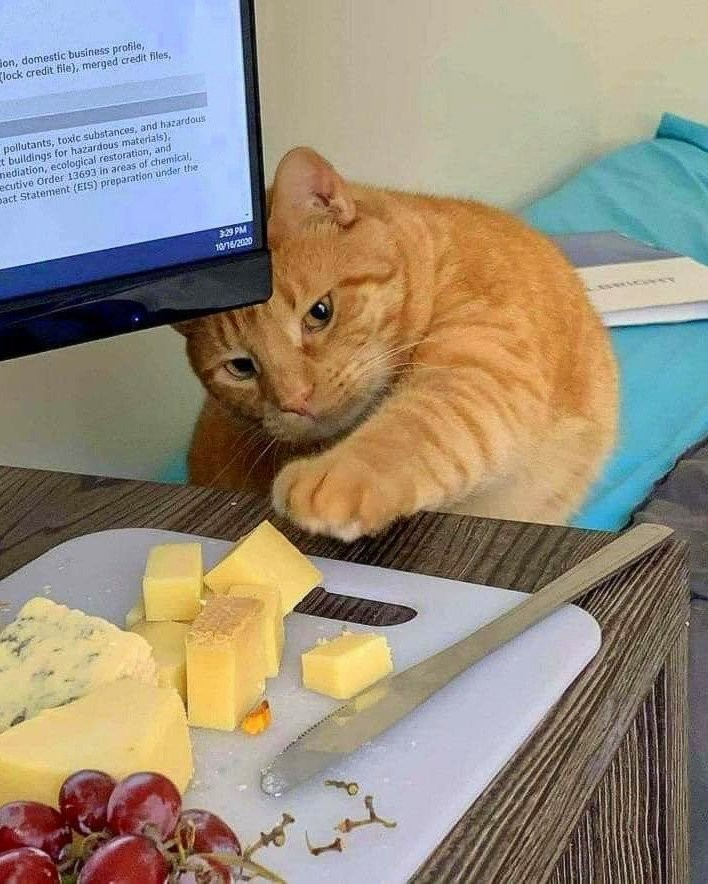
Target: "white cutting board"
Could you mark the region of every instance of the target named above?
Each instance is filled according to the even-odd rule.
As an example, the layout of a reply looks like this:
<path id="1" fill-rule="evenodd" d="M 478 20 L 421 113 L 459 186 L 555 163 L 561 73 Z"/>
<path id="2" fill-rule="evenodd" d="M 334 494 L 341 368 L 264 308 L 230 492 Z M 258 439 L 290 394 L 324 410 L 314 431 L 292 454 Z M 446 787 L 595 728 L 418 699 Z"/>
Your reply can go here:
<path id="1" fill-rule="evenodd" d="M 192 730 L 196 770 L 194 782 L 185 799 L 186 806 L 208 808 L 225 818 L 249 845 L 278 822 L 283 811 L 296 817 L 285 848 L 260 851 L 257 858 L 294 884 L 366 882 L 370 884 L 401 884 L 410 877 L 531 733 L 600 648 L 601 636 L 596 620 L 580 609 L 570 605 L 472 668 L 396 726 L 326 776 L 359 783 L 362 790 L 356 799 L 314 780 L 279 799 L 266 796 L 259 789 L 259 771 L 297 735 L 339 704 L 301 688 L 298 656 L 320 638 L 341 633 L 342 623 L 294 613 L 286 620 L 286 646 L 280 678 L 268 682 L 268 696 L 275 716 L 272 728 L 260 737 Z M 28 598 L 39 594 L 122 625 L 125 614 L 138 597 L 148 548 L 158 543 L 203 540 L 206 567 L 213 565 L 233 546 L 229 543 L 156 530 L 118 530 L 89 535 L 64 543 L 0 582 L 0 600 L 11 602 L 10 618 Z M 315 560 L 324 573 L 328 591 L 411 606 L 419 613 L 411 622 L 379 630 L 388 636 L 397 670 L 402 670 L 459 639 L 526 597 L 521 593 L 335 561 Z M 363 795 L 373 793 L 378 814 L 399 824 L 394 831 L 371 825 L 347 835 L 345 853 L 310 857 L 305 844 L 305 830 L 315 846 L 332 842 L 334 825 L 342 819 L 364 817 Z M 372 631 L 370 627 L 348 624 L 350 630 Z"/>

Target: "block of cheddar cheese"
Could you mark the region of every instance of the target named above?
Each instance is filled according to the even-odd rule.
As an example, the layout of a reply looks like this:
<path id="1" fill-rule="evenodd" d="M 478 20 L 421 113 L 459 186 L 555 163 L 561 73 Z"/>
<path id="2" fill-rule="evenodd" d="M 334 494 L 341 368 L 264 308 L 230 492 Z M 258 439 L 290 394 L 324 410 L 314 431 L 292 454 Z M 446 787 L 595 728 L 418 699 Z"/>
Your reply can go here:
<path id="1" fill-rule="evenodd" d="M 203 582 L 202 548 L 200 543 L 182 543 L 157 546 L 150 550 L 143 580 L 143 595 L 146 621 L 170 620 L 175 621 L 192 621 L 199 613 Z"/>
<path id="2" fill-rule="evenodd" d="M 125 628 L 130 631 L 136 624 L 146 620 L 146 615 L 144 601 L 142 595 L 139 599 L 129 610 L 125 616 Z M 200 600 L 200 611 L 205 601 L 203 596 Z M 193 622 L 191 620 L 187 621 L 164 621 L 167 622 Z M 152 622 L 162 622 L 160 621 L 149 621 Z"/>
<path id="3" fill-rule="evenodd" d="M 281 596 L 278 590 L 273 587 L 241 585 L 229 587 L 227 594 L 231 597 L 260 599 L 264 605 L 263 628 L 263 640 L 266 662 L 266 678 L 273 678 L 278 676 L 284 643 L 284 622 Z"/>
<path id="4" fill-rule="evenodd" d="M 230 586 L 240 584 L 251 584 L 276 587 L 281 593 L 283 613 L 287 616 L 308 593 L 322 582 L 322 574 L 303 554 L 268 521 L 264 521 L 238 542 L 234 549 L 218 564 L 204 576 L 205 584 L 213 593 L 226 592 Z"/>
<path id="5" fill-rule="evenodd" d="M 156 669 L 150 646 L 141 636 L 123 631 L 107 621 L 58 604 L 44 597 L 36 597 L 25 604 L 14 621 L 7 625 L 0 636 L 0 732 L 31 718 L 44 709 L 63 705 L 85 695 L 100 686 L 127 677 L 153 685 L 157 682 Z"/>
<path id="6" fill-rule="evenodd" d="M 187 699 L 186 654 L 185 642 L 189 624 L 172 621 L 153 622 L 149 621 L 139 621 L 132 626 L 131 631 L 143 637 L 151 647 L 157 670 L 157 682 L 160 687 L 172 687 L 179 693 L 185 703 Z"/>
<path id="7" fill-rule="evenodd" d="M 208 600 L 201 613 L 191 626 L 186 637 L 188 715 L 191 726 L 233 731 L 261 700 L 265 689 L 266 664 L 263 640 L 264 603 L 260 599 L 216 596 Z"/>
<path id="8" fill-rule="evenodd" d="M 0 734 L 0 805 L 8 801 L 31 800 L 57 806 L 59 789 L 66 778 L 77 770 L 94 769 L 105 771 L 118 780 L 137 771 L 155 771 L 165 775 L 183 792 L 192 776 L 192 752 L 185 710 L 179 695 L 174 690 L 144 684 L 130 679 L 122 679 L 98 688 L 84 697 L 66 706 L 45 710 L 32 719 Z"/>
<path id="9" fill-rule="evenodd" d="M 321 643 L 301 656 L 304 687 L 336 699 L 349 699 L 377 682 L 393 671 L 393 665 L 390 648 L 385 636 L 377 634 L 345 633 L 335 639 Z"/>

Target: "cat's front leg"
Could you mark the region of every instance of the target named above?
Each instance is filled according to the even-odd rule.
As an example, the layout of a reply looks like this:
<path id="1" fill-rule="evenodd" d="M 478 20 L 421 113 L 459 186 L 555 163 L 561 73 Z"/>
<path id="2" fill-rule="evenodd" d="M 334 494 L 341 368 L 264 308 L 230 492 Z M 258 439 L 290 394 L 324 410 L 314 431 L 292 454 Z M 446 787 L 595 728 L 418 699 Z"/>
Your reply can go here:
<path id="1" fill-rule="evenodd" d="M 411 515 L 419 509 L 416 482 L 410 470 L 381 470 L 368 458 L 358 456 L 354 445 L 345 443 L 321 455 L 292 462 L 279 473 L 273 487 L 273 502 L 277 511 L 311 533 L 328 535 L 350 543 L 362 536 L 376 534 L 399 518 Z"/>
<path id="2" fill-rule="evenodd" d="M 292 462 L 279 473 L 274 484 L 273 499 L 276 509 L 306 530 L 351 541 L 363 535 L 377 534 L 396 520 L 424 510 L 433 510 L 460 500 L 508 472 L 523 449 L 531 446 L 540 426 L 548 419 L 542 381 L 530 366 L 517 384 L 508 383 L 508 374 L 515 367 L 511 353 L 505 360 L 506 377 L 500 380 L 482 363 L 483 353 L 478 348 L 476 362 L 443 372 L 421 371 L 387 400 L 364 424 L 326 453 Z"/>

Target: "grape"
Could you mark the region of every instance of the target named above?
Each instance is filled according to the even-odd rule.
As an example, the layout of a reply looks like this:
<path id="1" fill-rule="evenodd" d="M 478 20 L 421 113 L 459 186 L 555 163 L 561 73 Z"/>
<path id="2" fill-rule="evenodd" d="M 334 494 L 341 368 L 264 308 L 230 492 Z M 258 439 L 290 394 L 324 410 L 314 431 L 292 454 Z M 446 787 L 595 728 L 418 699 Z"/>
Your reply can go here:
<path id="1" fill-rule="evenodd" d="M 71 830 L 57 811 L 48 806 L 33 801 L 18 801 L 3 805 L 0 809 L 0 853 L 22 847 L 34 847 L 47 853 L 53 860 L 57 859 L 63 847 L 72 841 Z"/>
<path id="2" fill-rule="evenodd" d="M 0 884 L 60 884 L 60 874 L 49 855 L 40 850 L 30 847 L 24 847 L 0 854 Z"/>
<path id="3" fill-rule="evenodd" d="M 228 825 L 217 816 L 205 810 L 191 809 L 183 812 L 179 818 L 180 825 L 189 823 L 193 824 L 195 838 L 193 847 L 194 853 L 232 853 L 241 854 L 241 846 L 238 838 Z M 183 845 L 187 845 L 188 830 L 185 824 L 182 835 Z"/>
<path id="4" fill-rule="evenodd" d="M 113 839 L 98 849 L 88 860 L 79 874 L 77 884 L 149 884 L 166 884 L 170 870 L 169 863 L 150 839 L 140 835 L 125 835 Z"/>
<path id="5" fill-rule="evenodd" d="M 177 878 L 178 884 L 231 884 L 232 878 L 230 868 L 215 859 L 195 856 L 188 859 L 186 868 L 182 869 Z"/>
<path id="6" fill-rule="evenodd" d="M 107 822 L 106 817 L 108 801 L 117 782 L 107 774 L 99 771 L 84 770 L 76 773 L 69 777 L 62 786 L 59 795 L 59 808 L 66 822 L 76 831 L 84 835 L 105 830 Z"/>
<path id="7" fill-rule="evenodd" d="M 181 797 L 176 787 L 163 775 L 155 773 L 138 773 L 130 776 L 120 782 L 115 788 L 108 802 L 107 815 L 108 828 L 116 835 L 144 833 L 148 827 L 154 828 L 156 835 L 165 840 L 171 837 L 174 832 L 181 809 Z"/>

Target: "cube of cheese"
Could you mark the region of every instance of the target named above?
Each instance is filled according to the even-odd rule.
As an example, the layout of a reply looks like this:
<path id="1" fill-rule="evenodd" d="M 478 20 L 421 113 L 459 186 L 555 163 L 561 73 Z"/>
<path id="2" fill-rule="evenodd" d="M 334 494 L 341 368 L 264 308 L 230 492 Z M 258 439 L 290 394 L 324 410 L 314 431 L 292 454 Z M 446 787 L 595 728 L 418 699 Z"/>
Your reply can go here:
<path id="1" fill-rule="evenodd" d="M 82 769 L 99 769 L 119 780 L 136 771 L 155 771 L 165 775 L 183 792 L 192 776 L 192 751 L 184 706 L 175 690 L 146 685 L 130 679 L 123 679 L 101 687 L 70 705 L 44 711 L 31 720 L 0 734 L 0 805 L 11 800 L 34 800 L 56 807 L 60 786 L 70 774 Z"/>
<path id="2" fill-rule="evenodd" d="M 227 594 L 231 597 L 260 599 L 264 604 L 263 631 L 263 641 L 266 663 L 266 678 L 275 678 L 279 672 L 284 642 L 284 622 L 281 596 L 278 590 L 273 587 L 239 585 L 230 587 Z"/>
<path id="3" fill-rule="evenodd" d="M 209 599 L 202 612 L 189 629 L 186 640 L 188 713 L 189 722 L 192 726 L 233 731 L 261 699 L 264 693 L 266 668 L 263 634 L 264 603 L 258 599 L 221 597 Z"/>
<path id="4" fill-rule="evenodd" d="M 128 677 L 153 685 L 157 683 L 157 675 L 150 645 L 140 636 L 125 632 L 109 622 L 60 605 L 44 597 L 38 597 L 27 602 L 20 611 L 16 620 L 7 625 L 0 635 L 0 732 L 31 718 L 44 709 L 63 705 L 85 695 L 100 686 Z"/>
<path id="5" fill-rule="evenodd" d="M 185 643 L 186 635 L 189 630 L 189 624 L 172 621 L 151 622 L 145 621 L 139 621 L 132 627 L 131 631 L 143 637 L 150 644 L 157 669 L 157 682 L 160 687 L 172 687 L 179 693 L 185 703 L 187 699 L 186 651 Z"/>
<path id="6" fill-rule="evenodd" d="M 283 613 L 287 616 L 308 593 L 322 582 L 322 573 L 268 521 L 264 521 L 249 534 L 240 540 L 230 554 L 205 575 L 205 583 L 213 593 L 226 592 L 230 586 L 238 584 L 252 584 L 276 587 L 281 593 Z"/>
<path id="7" fill-rule="evenodd" d="M 372 685 L 392 672 L 393 666 L 390 648 L 385 636 L 375 634 L 345 633 L 331 641 L 323 642 L 301 656 L 304 687 L 337 699 L 349 699 Z"/>
<path id="8" fill-rule="evenodd" d="M 125 616 L 125 628 L 130 631 L 138 623 L 146 621 L 144 601 L 141 594 L 140 599 L 132 606 Z M 200 600 L 200 610 L 205 603 L 204 596 Z M 163 621 L 166 622 L 182 622 L 187 623 L 192 621 Z M 160 621 L 149 621 L 152 622 L 162 622 Z"/>
<path id="9" fill-rule="evenodd" d="M 182 544 L 168 544 L 155 547 L 150 551 L 143 581 L 143 592 L 146 620 L 151 621 L 171 620 L 176 621 L 192 621 L 200 612 L 200 601 L 203 585 L 203 569 L 201 543 L 184 543 Z"/>

